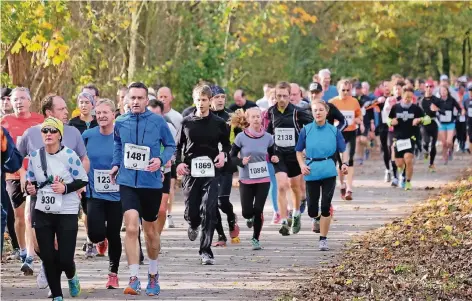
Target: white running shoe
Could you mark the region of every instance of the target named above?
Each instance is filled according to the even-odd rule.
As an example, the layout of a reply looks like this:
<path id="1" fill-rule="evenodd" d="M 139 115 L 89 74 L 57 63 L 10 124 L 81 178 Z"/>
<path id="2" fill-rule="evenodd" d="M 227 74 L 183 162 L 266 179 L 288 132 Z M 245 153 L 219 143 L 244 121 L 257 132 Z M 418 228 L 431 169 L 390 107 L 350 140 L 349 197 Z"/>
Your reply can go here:
<path id="1" fill-rule="evenodd" d="M 201 256 L 201 264 L 204 265 L 214 265 L 215 263 L 215 259 L 210 257 L 210 255 L 206 253 L 202 253 Z"/>
<path id="2" fill-rule="evenodd" d="M 42 263 L 41 262 L 41 267 L 36 279 L 38 288 L 41 289 L 46 289 L 48 286 L 48 282 L 45 273 L 44 267 Z"/>
<path id="3" fill-rule="evenodd" d="M 385 170 L 385 174 L 384 179 L 385 183 L 387 183 L 391 181 L 391 174 L 390 170 Z"/>
<path id="4" fill-rule="evenodd" d="M 171 215 L 167 215 L 166 224 L 166 228 L 175 228 L 175 225 Z"/>
<path id="5" fill-rule="evenodd" d="M 319 250 L 322 251 L 328 251 L 329 249 L 327 239 L 323 240 L 320 240 L 319 243 Z"/>

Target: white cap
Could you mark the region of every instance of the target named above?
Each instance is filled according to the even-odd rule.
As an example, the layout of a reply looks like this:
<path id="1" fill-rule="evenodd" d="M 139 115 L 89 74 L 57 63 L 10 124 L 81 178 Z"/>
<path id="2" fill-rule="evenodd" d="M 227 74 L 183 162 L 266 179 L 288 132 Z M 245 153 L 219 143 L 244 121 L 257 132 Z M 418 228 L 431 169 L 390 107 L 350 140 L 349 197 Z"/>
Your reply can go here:
<path id="1" fill-rule="evenodd" d="M 445 81 L 449 80 L 449 77 L 446 75 L 444 74 L 440 76 L 440 81 Z"/>
<path id="2" fill-rule="evenodd" d="M 463 83 L 467 83 L 467 76 L 464 75 L 460 77 L 456 80 L 459 82 Z"/>

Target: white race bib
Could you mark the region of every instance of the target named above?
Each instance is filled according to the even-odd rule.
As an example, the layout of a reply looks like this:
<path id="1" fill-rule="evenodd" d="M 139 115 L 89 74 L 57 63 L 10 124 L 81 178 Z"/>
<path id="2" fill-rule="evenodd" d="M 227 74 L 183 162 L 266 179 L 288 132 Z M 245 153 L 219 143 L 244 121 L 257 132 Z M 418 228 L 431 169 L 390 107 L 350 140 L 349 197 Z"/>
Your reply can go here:
<path id="1" fill-rule="evenodd" d="M 291 147 L 295 146 L 295 129 L 293 128 L 276 128 L 275 131 L 275 144 L 280 147 Z"/>
<path id="2" fill-rule="evenodd" d="M 382 117 L 382 123 L 385 124 L 387 123 L 389 113 L 384 110 L 383 109 L 381 113 Z"/>
<path id="3" fill-rule="evenodd" d="M 250 179 L 255 179 L 269 177 L 268 166 L 266 161 L 260 161 L 262 162 L 249 163 L 248 165 L 249 171 L 249 175 Z"/>
<path id="4" fill-rule="evenodd" d="M 354 122 L 355 115 L 354 111 L 341 110 L 340 112 L 343 114 L 348 124 L 348 125 L 352 125 Z"/>
<path id="5" fill-rule="evenodd" d="M 199 157 L 192 159 L 191 164 L 191 176 L 194 177 L 214 177 L 215 175 L 214 165 L 212 161 L 209 157 L 203 156 L 205 157 Z"/>
<path id="6" fill-rule="evenodd" d="M 466 120 L 466 116 L 465 115 L 461 115 L 460 117 L 459 115 L 459 122 L 465 122 Z"/>
<path id="7" fill-rule="evenodd" d="M 54 193 L 50 187 L 46 187 L 39 190 L 37 194 L 37 199 L 35 209 L 47 213 L 59 213 L 62 208 L 62 203 L 63 195 L 61 194 Z"/>
<path id="8" fill-rule="evenodd" d="M 472 106 L 468 108 L 468 116 L 471 117 L 472 117 Z"/>
<path id="9" fill-rule="evenodd" d="M 411 149 L 412 147 L 411 143 L 411 139 L 400 139 L 402 140 L 397 140 L 396 143 L 397 151 L 399 151 L 399 152 L 407 149 Z"/>
<path id="10" fill-rule="evenodd" d="M 96 192 L 103 193 L 118 192 L 119 190 L 119 185 L 111 183 L 111 179 L 109 174 L 111 170 L 94 170 L 94 188 Z"/>
<path id="11" fill-rule="evenodd" d="M 452 118 L 452 111 L 448 110 L 447 112 L 446 110 L 444 115 L 440 114 L 439 117 L 440 122 L 451 122 Z"/>
<path id="12" fill-rule="evenodd" d="M 365 116 L 366 114 L 366 109 L 367 108 L 363 107 L 361 109 L 362 116 Z"/>
<path id="13" fill-rule="evenodd" d="M 146 146 L 134 145 L 126 142 L 124 152 L 124 164 L 125 168 L 135 170 L 143 170 L 149 165 L 150 155 L 150 148 Z"/>

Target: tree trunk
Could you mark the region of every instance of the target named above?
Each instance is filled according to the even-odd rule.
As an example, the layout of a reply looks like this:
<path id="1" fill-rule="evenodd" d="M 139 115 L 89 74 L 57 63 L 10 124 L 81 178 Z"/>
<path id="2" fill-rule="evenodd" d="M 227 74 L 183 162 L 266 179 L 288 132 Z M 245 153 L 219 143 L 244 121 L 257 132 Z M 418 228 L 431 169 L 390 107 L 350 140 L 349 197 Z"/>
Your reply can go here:
<path id="1" fill-rule="evenodd" d="M 450 42 L 448 39 L 444 39 L 442 45 L 442 50 L 441 48 L 442 54 L 442 68 L 443 74 L 448 75 L 449 77 L 450 73 L 450 63 L 451 65 L 449 51 L 450 46 Z"/>
<path id="2" fill-rule="evenodd" d="M 29 75 L 31 66 L 31 62 L 32 54 L 27 52 L 25 48 L 22 48 L 18 53 L 14 54 L 8 53 L 8 72 L 12 82 L 13 86 L 28 86 Z"/>
<path id="3" fill-rule="evenodd" d="M 131 12 L 130 38 L 129 56 L 128 75 L 128 82 L 133 82 L 136 70 L 136 61 L 137 55 L 136 57 L 138 38 L 139 20 L 139 16 L 143 6 L 145 2 L 136 3 L 135 1 L 134 5 L 136 6 Z"/>

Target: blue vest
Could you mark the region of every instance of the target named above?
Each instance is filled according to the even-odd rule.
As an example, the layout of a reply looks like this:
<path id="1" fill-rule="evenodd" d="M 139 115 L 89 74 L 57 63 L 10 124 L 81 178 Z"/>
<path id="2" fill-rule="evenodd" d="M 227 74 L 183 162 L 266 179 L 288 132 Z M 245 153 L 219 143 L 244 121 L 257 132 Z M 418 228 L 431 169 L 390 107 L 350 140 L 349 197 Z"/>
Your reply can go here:
<path id="1" fill-rule="evenodd" d="M 311 169 L 310 174 L 304 177 L 305 181 L 312 181 L 326 179 L 337 175 L 337 171 L 334 159 L 334 156 L 337 150 L 337 128 L 334 126 L 328 123 L 322 126 L 318 126 L 314 121 L 308 125 L 305 126 L 306 136 L 306 163 Z M 314 159 L 331 158 L 329 157 L 333 157 L 333 159 L 329 159 L 320 161 L 314 161 L 310 159 Z"/>

